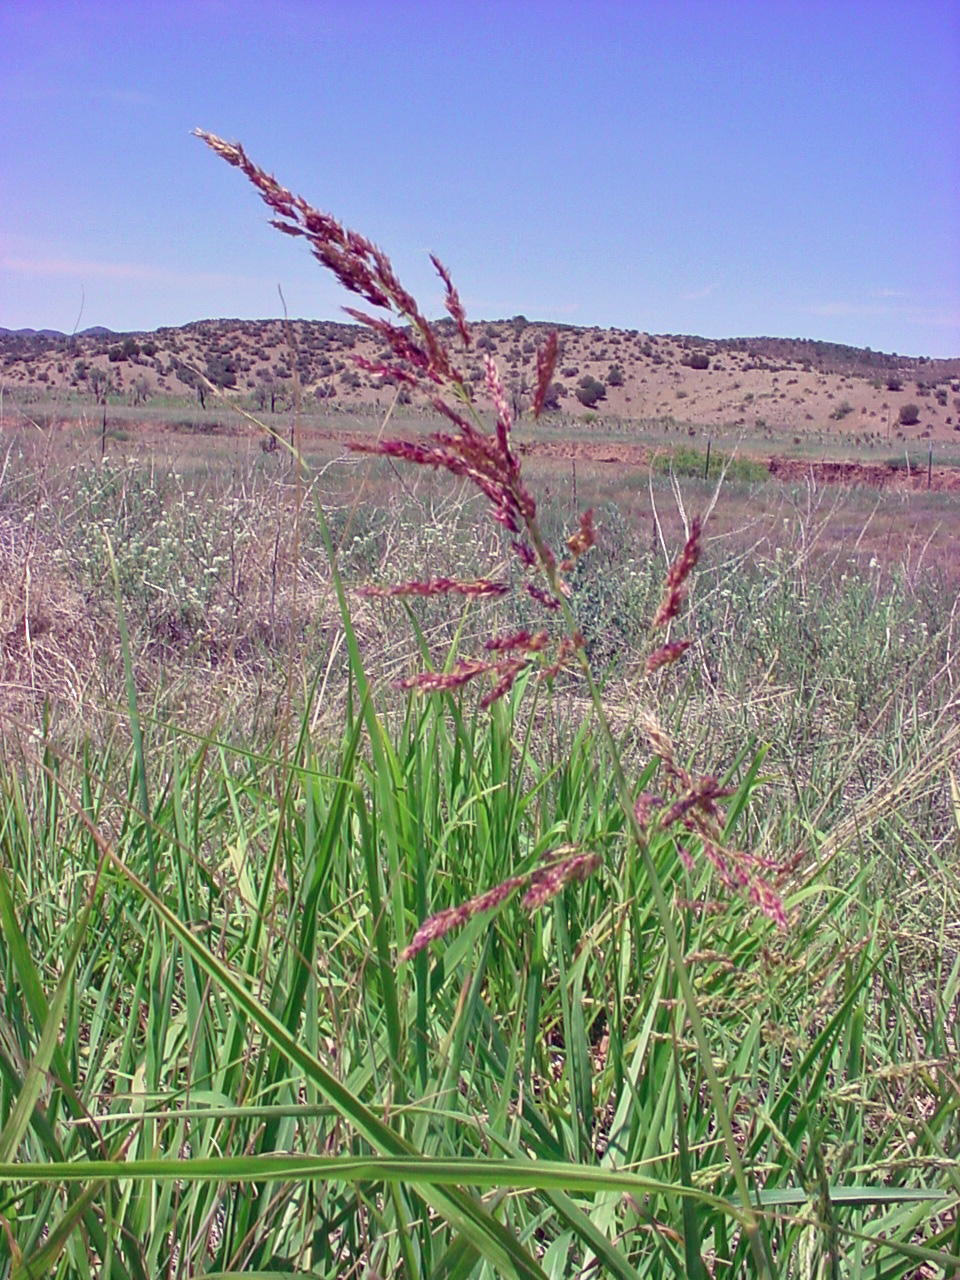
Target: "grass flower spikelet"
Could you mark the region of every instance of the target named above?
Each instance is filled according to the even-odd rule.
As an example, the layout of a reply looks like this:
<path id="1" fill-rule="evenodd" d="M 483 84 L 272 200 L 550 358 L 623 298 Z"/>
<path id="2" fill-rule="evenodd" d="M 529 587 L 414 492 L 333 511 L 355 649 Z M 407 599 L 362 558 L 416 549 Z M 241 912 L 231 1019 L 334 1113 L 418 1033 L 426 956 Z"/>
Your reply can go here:
<path id="1" fill-rule="evenodd" d="M 468 348 L 472 342 L 472 336 L 468 327 L 463 306 L 457 290 L 452 283 L 449 272 L 436 255 L 430 253 L 431 260 L 437 272 L 446 287 L 445 307 L 456 323 L 464 346 Z"/>
<path id="2" fill-rule="evenodd" d="M 665 582 L 665 591 L 652 623 L 655 629 L 664 626 L 678 614 L 685 594 L 685 583 L 696 564 L 700 554 L 701 521 L 697 516 L 692 522 L 690 534 L 679 556 L 670 567 Z"/>
<path id="3" fill-rule="evenodd" d="M 532 872 L 510 877 L 480 894 L 457 906 L 435 914 L 422 923 L 399 958 L 403 962 L 408 961 L 430 944 L 465 924 L 476 916 L 500 908 L 521 887 L 527 888 L 520 904 L 531 913 L 543 907 L 567 885 L 575 881 L 582 881 L 598 869 L 601 861 L 597 853 L 577 851 L 576 846 L 566 845 L 554 850 L 547 855 L 546 864 Z"/>
<path id="4" fill-rule="evenodd" d="M 669 665 L 677 661 L 690 646 L 693 641 L 687 640 L 682 640 L 666 644 L 649 655 L 645 664 L 646 673 L 651 674 L 663 666 Z"/>
<path id="5" fill-rule="evenodd" d="M 533 404 L 533 418 L 537 420 L 542 412 L 553 376 L 558 358 L 559 348 L 557 333 L 553 331 L 549 336 L 547 342 L 537 350 L 537 384 Z"/>
<path id="6" fill-rule="evenodd" d="M 510 583 L 496 582 L 486 579 L 462 581 L 442 577 L 427 581 L 413 581 L 387 586 L 372 586 L 359 589 L 358 594 L 367 598 L 386 598 L 412 596 L 428 597 L 446 594 L 456 594 L 471 598 L 498 598 L 510 593 Z"/>

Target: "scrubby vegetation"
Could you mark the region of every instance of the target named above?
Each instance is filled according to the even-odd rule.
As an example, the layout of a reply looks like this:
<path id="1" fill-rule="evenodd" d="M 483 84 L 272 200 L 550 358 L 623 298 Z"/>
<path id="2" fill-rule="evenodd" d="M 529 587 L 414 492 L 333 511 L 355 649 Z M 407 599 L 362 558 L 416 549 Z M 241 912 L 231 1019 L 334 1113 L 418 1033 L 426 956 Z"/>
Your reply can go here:
<path id="1" fill-rule="evenodd" d="M 684 501 L 709 506 L 705 455 L 683 446 L 652 468 L 654 541 L 611 502 L 584 516 L 564 493 L 542 501 L 514 451 L 510 408 L 492 363 L 484 369 L 497 417 L 486 425 L 451 397 L 443 436 L 368 434 L 363 461 L 312 462 L 296 426 L 292 446 L 217 456 L 192 468 L 55 455 L 55 432 L 10 461 L 0 499 L 8 712 L 0 794 L 0 1122 L 0 1258 L 6 1274 L 571 1276 L 951 1274 L 960 1265 L 958 1040 L 960 803 L 955 581 L 861 555 L 859 528 L 842 556 L 826 550 L 823 495 L 788 494 L 776 529 L 729 538 L 698 527 Z M 460 352 L 408 310 L 395 342 L 453 389 Z M 387 263 L 369 256 L 358 237 L 338 264 L 355 283 L 407 305 Z M 770 477 L 714 451 L 709 467 L 741 495 Z M 551 389 L 556 349 L 539 349 L 535 409 Z M 438 262 L 456 327 L 471 336 L 454 288 Z M 260 193 L 290 203 L 247 161 Z"/>
<path id="2" fill-rule="evenodd" d="M 605 384 L 591 375 L 585 375 L 577 385 L 576 396 L 581 404 L 588 408 L 594 408 L 606 395 L 606 389 Z"/>

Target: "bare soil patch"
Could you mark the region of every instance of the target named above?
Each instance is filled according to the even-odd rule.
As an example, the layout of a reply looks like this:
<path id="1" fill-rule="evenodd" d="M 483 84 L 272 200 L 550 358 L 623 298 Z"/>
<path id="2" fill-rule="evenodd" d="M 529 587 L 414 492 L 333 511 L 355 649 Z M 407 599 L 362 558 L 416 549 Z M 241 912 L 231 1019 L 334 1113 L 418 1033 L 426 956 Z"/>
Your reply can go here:
<path id="1" fill-rule="evenodd" d="M 811 461 L 774 456 L 767 461 L 771 475 L 788 484 L 802 483 L 812 479 L 817 485 L 836 485 L 905 491 L 926 490 L 941 492 L 960 492 L 960 469 L 944 467 L 919 467 L 895 466 L 845 461 Z"/>
<path id="2" fill-rule="evenodd" d="M 650 462 L 652 452 L 647 446 L 583 440 L 529 441 L 520 445 L 520 454 L 537 459 L 582 461 L 601 464 L 643 466 Z"/>

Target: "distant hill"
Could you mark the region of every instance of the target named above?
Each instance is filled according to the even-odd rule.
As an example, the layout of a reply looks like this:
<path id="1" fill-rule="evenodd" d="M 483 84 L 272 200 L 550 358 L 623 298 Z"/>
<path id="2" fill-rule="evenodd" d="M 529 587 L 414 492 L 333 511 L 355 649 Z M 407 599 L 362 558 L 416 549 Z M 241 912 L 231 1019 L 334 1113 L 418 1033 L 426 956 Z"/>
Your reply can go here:
<path id="1" fill-rule="evenodd" d="M 0 327 L 0 336 L 5 337 L 37 338 L 50 339 L 58 339 L 65 336 L 61 331 L 50 329 L 37 330 L 29 328 L 24 328 L 13 330 L 4 327 Z"/>
<path id="2" fill-rule="evenodd" d="M 59 330 L 51 329 L 45 329 L 37 330 L 29 328 L 21 328 L 15 330 L 0 326 L 0 337 L 17 337 L 28 338 L 35 337 L 54 340 L 65 339 L 71 336 Z M 102 326 L 93 326 L 78 332 L 77 337 L 97 337 L 114 336 L 114 331 Z"/>
<path id="3" fill-rule="evenodd" d="M 813 340 L 763 337 L 720 339 L 548 324 L 516 318 L 473 324 L 473 346 L 462 351 L 452 320 L 437 322 L 481 404 L 485 404 L 483 354 L 494 355 L 516 410 L 528 406 L 536 376 L 536 350 L 552 327 L 558 329 L 561 350 L 551 400 L 553 408 L 568 416 L 616 419 L 662 419 L 695 427 L 728 424 L 758 432 L 852 436 L 866 440 L 952 437 L 960 427 L 960 361 L 910 357 Z M 387 404 L 397 392 L 396 381 L 384 373 L 357 367 L 355 356 L 375 364 L 389 358 L 385 342 L 368 329 L 354 324 L 300 320 L 290 322 L 291 345 L 280 319 L 257 321 L 219 318 L 143 333 L 115 333 L 99 327 L 73 335 L 41 330 L 0 331 L 0 376 L 7 391 L 29 403 L 56 397 L 63 403 L 163 403 L 208 402 L 212 382 L 227 396 L 263 412 L 280 412 L 290 405 L 293 375 L 297 371 L 305 405 L 349 409 Z M 400 399 L 418 398 L 403 387 Z"/>

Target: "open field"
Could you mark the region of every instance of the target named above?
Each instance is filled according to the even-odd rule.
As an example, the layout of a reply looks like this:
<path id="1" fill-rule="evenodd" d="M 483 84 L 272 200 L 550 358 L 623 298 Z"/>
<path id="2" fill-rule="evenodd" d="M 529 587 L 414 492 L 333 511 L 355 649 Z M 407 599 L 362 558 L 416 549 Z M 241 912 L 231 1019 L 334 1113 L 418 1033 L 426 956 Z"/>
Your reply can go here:
<path id="1" fill-rule="evenodd" d="M 685 768 L 729 783 L 724 840 L 771 861 L 770 884 L 787 911 L 784 931 L 728 886 L 701 851 L 687 866 L 676 830 L 650 830 L 650 869 L 640 862 L 617 797 L 617 775 L 582 677 L 573 668 L 542 684 L 529 671 L 487 712 L 470 686 L 426 699 L 396 692 L 390 683 L 504 632 L 539 626 L 535 602 L 516 596 L 452 607 L 441 597 L 404 605 L 358 597 L 358 586 L 448 574 L 467 580 L 509 573 L 509 541 L 469 489 L 442 477 L 347 453 L 345 439 L 374 440 L 381 422 L 371 415 L 305 415 L 299 426 L 303 471 L 240 417 L 146 407 L 86 416 L 7 418 L 0 506 L 4 741 L 0 840 L 4 1021 L 2 1162 L 20 1153 L 2 1198 L 4 1267 L 22 1253 L 40 1273 L 394 1275 L 722 1275 L 773 1274 L 944 1276 L 959 1267 L 960 969 L 960 698 L 956 460 L 943 444 L 930 492 L 921 447 L 879 485 L 826 484 L 790 440 L 775 445 L 799 470 L 772 475 L 755 438 L 713 430 L 710 480 L 704 482 L 705 436 L 659 423 L 516 427 L 545 537 L 559 550 L 587 505 L 595 508 L 598 544 L 571 572 L 572 603 L 633 795 L 669 785 L 649 717 L 672 737 Z M 551 850 L 595 854 L 600 867 L 531 914 L 515 898 L 400 963 L 418 923 L 516 875 L 532 877 Z M 679 625 L 694 642 L 680 663 L 645 677 L 651 620 L 688 517 L 708 506 L 719 465 L 734 453 Z M 681 987 L 649 869 L 662 887 L 689 990 Z M 338 603 L 320 516 L 333 537 L 346 597 Z M 408 438 L 436 426 L 415 413 L 390 427 Z M 755 1215 L 740 1202 L 739 1179 L 749 1182 Z"/>
<path id="2" fill-rule="evenodd" d="M 569 329 L 553 336 L 521 317 L 469 331 L 457 291 L 435 258 L 451 321 L 430 325 L 375 246 L 288 192 L 234 144 L 200 133 L 351 292 L 387 315 L 361 327 L 216 321 L 151 335 L 5 336 L 0 414 L 0 635 L 4 644 L 0 773 L 0 1272 L 3 1276 L 518 1277 L 960 1277 L 960 554 L 960 366 L 798 342 L 727 342 Z"/>

